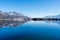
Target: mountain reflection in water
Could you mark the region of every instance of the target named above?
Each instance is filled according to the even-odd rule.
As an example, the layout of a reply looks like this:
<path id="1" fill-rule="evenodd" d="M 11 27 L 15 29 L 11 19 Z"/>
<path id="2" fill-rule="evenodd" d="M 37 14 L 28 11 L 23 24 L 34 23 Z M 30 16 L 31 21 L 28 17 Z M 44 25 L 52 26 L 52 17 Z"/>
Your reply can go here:
<path id="1" fill-rule="evenodd" d="M 60 25 L 60 20 L 57 20 L 53 21 L 44 21 L 47 23 L 55 23 Z"/>
<path id="2" fill-rule="evenodd" d="M 28 21 L 0 21 L 0 27 L 5 26 L 9 26 L 13 27 L 24 24 L 24 23 Z"/>

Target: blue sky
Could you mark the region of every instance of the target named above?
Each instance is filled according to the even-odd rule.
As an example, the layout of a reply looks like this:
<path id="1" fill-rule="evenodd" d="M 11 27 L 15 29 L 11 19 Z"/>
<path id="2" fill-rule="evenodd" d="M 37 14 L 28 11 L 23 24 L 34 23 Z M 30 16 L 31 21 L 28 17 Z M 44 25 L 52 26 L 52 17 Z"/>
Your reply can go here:
<path id="1" fill-rule="evenodd" d="M 29 17 L 42 17 L 48 15 L 56 15 L 60 13 L 60 0 L 0 0 L 0 10 L 9 12 L 12 11 L 20 12 L 25 15 Z"/>

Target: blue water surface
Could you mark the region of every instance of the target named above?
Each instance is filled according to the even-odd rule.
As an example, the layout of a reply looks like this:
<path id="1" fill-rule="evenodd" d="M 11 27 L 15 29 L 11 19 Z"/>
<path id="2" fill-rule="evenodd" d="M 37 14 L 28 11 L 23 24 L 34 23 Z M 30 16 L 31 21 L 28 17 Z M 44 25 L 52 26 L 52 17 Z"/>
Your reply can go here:
<path id="1" fill-rule="evenodd" d="M 36 21 L 38 22 L 34 21 L 36 22 L 30 21 L 20 26 L 14 27 L 8 27 L 10 26 L 0 28 L 0 39 L 10 39 L 23 40 L 60 40 L 60 25 L 55 23 L 47 23 L 43 21 Z"/>

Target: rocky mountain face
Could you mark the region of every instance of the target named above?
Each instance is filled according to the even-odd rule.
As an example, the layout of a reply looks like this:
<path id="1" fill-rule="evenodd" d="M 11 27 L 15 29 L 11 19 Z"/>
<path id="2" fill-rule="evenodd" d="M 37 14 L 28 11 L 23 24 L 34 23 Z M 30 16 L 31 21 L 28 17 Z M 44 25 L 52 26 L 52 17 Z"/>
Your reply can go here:
<path id="1" fill-rule="evenodd" d="M 4 12 L 0 11 L 0 27 L 5 26 L 14 26 L 21 25 L 26 22 L 28 21 L 28 17 L 21 14 L 22 13 L 12 12 L 14 11 L 10 12 Z"/>
<path id="2" fill-rule="evenodd" d="M 20 13 L 14 12 L 4 12 L 0 11 L 0 18 L 4 17 L 5 18 L 13 18 L 16 17 L 14 18 L 22 17 L 26 17 Z"/>
<path id="3" fill-rule="evenodd" d="M 46 18 L 60 18 L 60 13 L 59 15 L 47 16 L 44 17 Z"/>

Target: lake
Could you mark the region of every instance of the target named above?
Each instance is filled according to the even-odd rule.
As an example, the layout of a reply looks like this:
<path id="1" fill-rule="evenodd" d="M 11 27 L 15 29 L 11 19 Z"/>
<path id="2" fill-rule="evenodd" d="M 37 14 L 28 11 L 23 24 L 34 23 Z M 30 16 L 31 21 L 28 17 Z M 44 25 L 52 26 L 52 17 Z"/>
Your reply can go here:
<path id="1" fill-rule="evenodd" d="M 15 27 L 11 27 L 7 26 L 7 27 L 0 28 L 0 39 L 8 39 L 12 40 L 10 39 L 19 40 L 60 40 L 60 25 L 56 23 L 47 23 L 43 21 L 30 21 L 28 22 L 23 24 L 23 25 Z"/>

